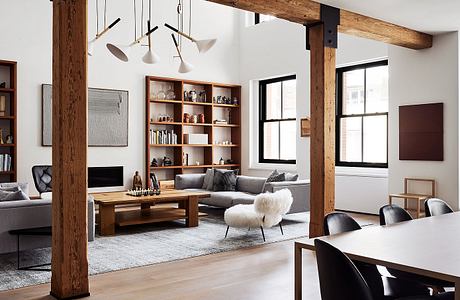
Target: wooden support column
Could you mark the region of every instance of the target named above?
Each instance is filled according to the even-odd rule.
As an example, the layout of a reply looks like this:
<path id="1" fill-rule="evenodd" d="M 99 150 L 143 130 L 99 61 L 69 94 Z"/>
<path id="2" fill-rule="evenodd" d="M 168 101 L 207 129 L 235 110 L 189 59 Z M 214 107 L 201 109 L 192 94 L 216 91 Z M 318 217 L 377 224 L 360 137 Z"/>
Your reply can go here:
<path id="1" fill-rule="evenodd" d="M 53 184 L 52 219 L 52 266 L 51 295 L 59 299 L 72 299 L 89 295 L 87 247 L 87 110 L 87 0 L 53 0 L 53 110 L 52 148 Z"/>
<path id="2" fill-rule="evenodd" d="M 311 82 L 311 98 L 311 129 L 310 152 L 310 180 L 311 184 L 310 207 L 310 224 L 309 231 L 310 237 L 315 237 L 323 235 L 323 221 L 326 214 L 334 210 L 335 202 L 335 101 L 336 71 L 336 49 L 325 47 L 323 34 L 324 24 L 319 24 L 309 29 Z"/>

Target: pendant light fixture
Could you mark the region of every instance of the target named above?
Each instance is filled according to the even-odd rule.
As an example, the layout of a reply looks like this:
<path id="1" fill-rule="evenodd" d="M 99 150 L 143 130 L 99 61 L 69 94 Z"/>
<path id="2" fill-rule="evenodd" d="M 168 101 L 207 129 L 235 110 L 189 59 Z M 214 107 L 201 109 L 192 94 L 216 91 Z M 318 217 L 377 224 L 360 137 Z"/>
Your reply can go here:
<path id="1" fill-rule="evenodd" d="M 150 30 L 145 34 L 133 41 L 131 44 L 127 45 L 117 45 L 109 43 L 106 45 L 109 51 L 116 57 L 121 60 L 125 62 L 129 62 L 129 54 L 132 47 L 138 44 L 146 37 L 158 29 L 158 26 L 155 26 L 154 28 Z"/>
<path id="2" fill-rule="evenodd" d="M 194 66 L 191 64 L 185 61 L 184 60 L 182 56 L 181 52 L 179 48 L 179 45 L 174 34 L 171 34 L 171 35 L 181 62 L 180 66 L 178 70 L 179 73 L 187 73 L 193 70 Z"/>
<path id="3" fill-rule="evenodd" d="M 146 54 L 144 55 L 142 59 L 144 63 L 149 64 L 154 64 L 159 62 L 160 61 L 160 57 L 152 50 L 152 42 L 151 35 L 148 35 L 148 50 Z M 150 31 L 151 26 L 152 14 L 152 8 L 151 1 L 153 0 L 149 0 L 149 19 L 147 22 L 148 30 Z"/>
<path id="4" fill-rule="evenodd" d="M 129 54 L 132 47 L 136 45 L 140 44 L 143 39 L 151 34 L 158 29 L 158 26 L 156 26 L 152 29 L 150 29 L 143 35 L 138 38 L 137 37 L 137 23 L 136 0 L 133 1 L 134 13 L 134 31 L 135 35 L 134 40 L 131 44 L 127 45 L 118 45 L 110 43 L 106 44 L 107 49 L 117 58 L 124 62 L 128 62 L 129 60 Z"/>
<path id="5" fill-rule="evenodd" d="M 149 64 L 154 64 L 159 62 L 160 61 L 160 57 L 152 50 L 152 45 L 151 36 L 149 33 L 148 38 L 148 48 L 149 48 L 147 52 L 143 57 L 142 59 L 144 63 Z M 148 22 L 148 29 L 150 32 L 150 19 Z M 158 28 L 158 26 L 155 27 Z"/>
<path id="6" fill-rule="evenodd" d="M 95 42 L 105 34 L 111 29 L 118 23 L 122 20 L 119 17 L 108 26 L 106 26 L 107 22 L 106 23 L 107 17 L 107 0 L 105 0 L 104 7 L 104 28 L 100 33 L 99 30 L 99 9 L 98 4 L 99 0 L 96 0 L 96 30 L 97 32 L 95 38 L 88 42 L 88 55 L 92 57 L 94 50 L 94 46 Z"/>
<path id="7" fill-rule="evenodd" d="M 198 50 L 201 54 L 206 52 L 214 46 L 217 40 L 218 39 L 195 40 L 197 39 L 195 39 L 189 35 L 181 31 L 166 23 L 164 25 L 169 29 L 188 39 L 193 42 L 197 46 Z"/>

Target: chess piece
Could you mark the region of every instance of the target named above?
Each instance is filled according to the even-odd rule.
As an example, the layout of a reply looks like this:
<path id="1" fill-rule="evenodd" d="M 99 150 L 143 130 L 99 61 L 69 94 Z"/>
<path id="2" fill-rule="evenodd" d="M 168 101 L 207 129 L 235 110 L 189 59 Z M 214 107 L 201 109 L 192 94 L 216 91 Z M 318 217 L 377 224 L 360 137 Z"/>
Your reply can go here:
<path id="1" fill-rule="evenodd" d="M 133 190 L 137 190 L 142 189 L 142 181 L 141 176 L 140 176 L 138 171 L 136 171 L 134 176 L 133 179 Z"/>

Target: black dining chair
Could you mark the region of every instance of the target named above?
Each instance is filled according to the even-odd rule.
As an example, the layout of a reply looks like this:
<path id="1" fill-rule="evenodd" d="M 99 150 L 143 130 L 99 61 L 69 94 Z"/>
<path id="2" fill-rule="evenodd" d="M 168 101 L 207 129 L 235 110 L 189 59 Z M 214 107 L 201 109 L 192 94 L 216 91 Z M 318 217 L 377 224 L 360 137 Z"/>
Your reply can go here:
<path id="1" fill-rule="evenodd" d="M 382 276 L 379 271 L 376 265 L 356 261 L 353 262 L 364 278 L 369 286 L 375 300 L 376 299 L 393 299 L 404 296 L 423 295 L 429 295 L 429 289 L 425 286 L 416 282 L 390 277 Z M 331 235 L 358 230 L 362 227 L 351 217 L 344 213 L 338 212 L 334 212 L 325 216 L 324 221 L 324 231 L 326 235 Z"/>
<path id="2" fill-rule="evenodd" d="M 382 207 L 379 209 L 380 225 L 389 225 L 405 221 L 409 221 L 413 219 L 409 213 L 407 211 L 400 207 L 396 205 L 386 205 Z"/>
<path id="3" fill-rule="evenodd" d="M 444 214 L 453 213 L 454 211 L 453 210 L 447 203 L 440 199 L 436 198 L 431 198 L 426 200 L 424 204 L 426 217 L 443 215 Z"/>
<path id="4" fill-rule="evenodd" d="M 316 254 L 320 284 L 321 300 L 377 300 L 374 297 L 368 284 L 353 262 L 342 252 L 328 243 L 316 238 L 315 242 Z M 454 294 L 450 292 L 441 294 L 434 296 L 424 295 L 412 297 L 397 298 L 401 300 L 407 299 L 420 300 L 430 299 L 447 300 L 454 299 Z"/>
<path id="5" fill-rule="evenodd" d="M 444 292 L 444 287 L 455 287 L 454 283 L 449 282 L 433 278 L 410 273 L 404 272 L 399 270 L 388 268 L 388 272 L 395 277 L 408 280 L 415 281 L 432 288 L 436 291 Z M 390 225 L 406 221 L 414 220 L 411 216 L 407 211 L 400 207 L 396 205 L 385 205 L 379 209 L 380 225 Z"/>

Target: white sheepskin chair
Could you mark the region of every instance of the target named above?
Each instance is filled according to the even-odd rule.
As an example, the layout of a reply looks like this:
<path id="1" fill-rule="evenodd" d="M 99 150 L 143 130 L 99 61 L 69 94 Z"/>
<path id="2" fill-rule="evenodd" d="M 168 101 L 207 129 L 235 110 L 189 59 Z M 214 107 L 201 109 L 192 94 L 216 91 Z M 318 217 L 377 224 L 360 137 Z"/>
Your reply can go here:
<path id="1" fill-rule="evenodd" d="M 230 227 L 241 228 L 260 228 L 262 233 L 263 238 L 265 242 L 264 228 L 270 228 L 274 226 L 279 225 L 282 234 L 284 234 L 281 224 L 282 218 L 290 210 L 293 200 L 291 192 L 287 189 L 283 189 L 274 193 L 269 193 L 269 192 L 257 195 L 253 204 L 240 204 L 229 208 L 225 211 L 224 218 L 227 225 L 225 237 L 226 238 Z"/>

